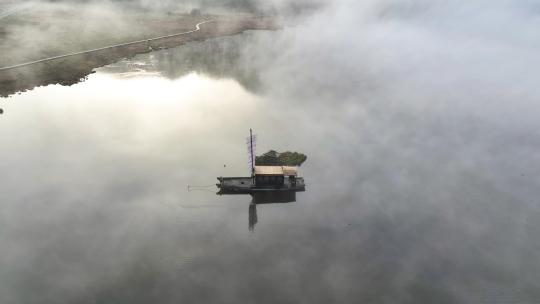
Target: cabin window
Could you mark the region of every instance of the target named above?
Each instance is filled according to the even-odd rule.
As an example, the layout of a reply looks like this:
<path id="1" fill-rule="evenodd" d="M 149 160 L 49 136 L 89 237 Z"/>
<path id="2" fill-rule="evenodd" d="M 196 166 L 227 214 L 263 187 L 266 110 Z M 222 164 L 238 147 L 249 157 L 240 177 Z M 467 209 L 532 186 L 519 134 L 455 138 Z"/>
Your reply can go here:
<path id="1" fill-rule="evenodd" d="M 262 175 L 264 176 L 256 176 L 256 178 L 255 180 L 257 184 L 264 185 L 282 185 L 284 182 L 284 176 L 266 176 Z"/>

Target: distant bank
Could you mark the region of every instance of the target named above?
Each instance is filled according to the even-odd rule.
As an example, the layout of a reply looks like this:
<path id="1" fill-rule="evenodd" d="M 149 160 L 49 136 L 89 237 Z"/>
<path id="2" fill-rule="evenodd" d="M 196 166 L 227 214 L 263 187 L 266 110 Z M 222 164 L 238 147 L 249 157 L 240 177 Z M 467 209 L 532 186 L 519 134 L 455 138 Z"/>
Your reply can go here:
<path id="1" fill-rule="evenodd" d="M 239 34 L 247 30 L 274 30 L 278 28 L 271 19 L 246 15 L 226 16 L 206 15 L 197 20 L 190 18 L 191 30 L 164 35 L 157 35 L 139 40 L 120 43 L 88 50 L 65 53 L 47 57 L 40 57 L 36 59 L 0 67 L 0 96 L 5 97 L 15 93 L 28 90 L 38 86 L 53 84 L 71 85 L 79 82 L 93 72 L 94 69 L 114 63 L 125 58 L 129 58 L 136 55 L 178 46 L 193 41 L 200 41 L 212 38 Z M 182 24 L 182 28 L 187 28 L 187 24 Z"/>

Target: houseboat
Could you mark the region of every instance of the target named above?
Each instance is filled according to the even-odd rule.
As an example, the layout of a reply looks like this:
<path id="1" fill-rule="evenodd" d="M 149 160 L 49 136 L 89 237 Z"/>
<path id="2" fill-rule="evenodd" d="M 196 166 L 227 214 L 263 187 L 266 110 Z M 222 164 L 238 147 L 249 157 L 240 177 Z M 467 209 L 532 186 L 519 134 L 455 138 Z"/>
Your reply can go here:
<path id="1" fill-rule="evenodd" d="M 294 201 L 296 192 L 301 192 L 305 191 L 305 186 L 304 179 L 298 176 L 298 168 L 291 166 L 259 166 L 255 165 L 254 138 L 250 129 L 250 136 L 247 140 L 251 176 L 245 177 L 218 177 L 219 184 L 216 184 L 219 189 L 217 194 L 221 195 L 228 194 L 249 194 L 253 196 L 255 201 L 263 202 L 267 200 L 274 202 L 289 202 Z"/>
<path id="2" fill-rule="evenodd" d="M 305 191 L 304 179 L 302 177 L 298 177 L 298 171 L 296 167 L 284 166 L 254 166 L 253 175 L 250 177 L 218 177 L 219 182 L 217 186 L 219 190 L 218 194 L 249 194 L 269 192 L 298 192 Z"/>

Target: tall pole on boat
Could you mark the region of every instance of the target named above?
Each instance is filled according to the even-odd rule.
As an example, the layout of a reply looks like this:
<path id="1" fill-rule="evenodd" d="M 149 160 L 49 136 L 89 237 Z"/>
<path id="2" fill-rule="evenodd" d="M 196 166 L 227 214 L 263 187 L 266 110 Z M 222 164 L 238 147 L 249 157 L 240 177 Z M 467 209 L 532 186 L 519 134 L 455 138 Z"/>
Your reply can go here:
<path id="1" fill-rule="evenodd" d="M 253 178 L 255 170 L 254 168 L 255 164 L 255 159 L 253 147 L 253 139 L 252 130 L 250 127 L 250 144 L 251 168 L 251 173 Z"/>

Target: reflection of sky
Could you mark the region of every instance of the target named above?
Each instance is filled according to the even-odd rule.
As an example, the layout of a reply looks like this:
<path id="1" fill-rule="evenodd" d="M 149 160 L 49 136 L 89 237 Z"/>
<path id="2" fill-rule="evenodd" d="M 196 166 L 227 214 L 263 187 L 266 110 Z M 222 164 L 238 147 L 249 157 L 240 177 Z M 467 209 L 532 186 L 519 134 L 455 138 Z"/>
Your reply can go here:
<path id="1" fill-rule="evenodd" d="M 213 185 L 221 175 L 239 176 L 248 175 L 248 169 L 244 141 L 250 127 L 270 130 L 274 127 L 256 114 L 262 108 L 271 109 L 265 100 L 248 92 L 234 80 L 209 78 L 203 75 L 192 73 L 175 80 L 152 76 L 126 78 L 112 74 L 96 73 L 85 82 L 69 87 L 54 86 L 42 87 L 11 98 L 8 107 L 10 115 L 5 115 L 0 123 L 2 188 L 1 234 L 0 243 L 4 249 L 0 262 L 3 301 L 36 301 L 50 291 L 51 299 L 80 299 L 90 287 L 100 298 L 100 292 L 121 292 L 138 284 L 130 281 L 165 279 L 188 288 L 192 284 L 202 284 L 195 269 L 223 258 L 235 260 L 233 253 L 239 244 L 249 244 L 254 237 L 248 234 L 248 211 L 249 197 L 217 197 L 214 192 L 198 191 L 187 192 L 187 185 Z M 258 208 L 263 219 L 275 212 L 283 215 L 267 221 L 267 228 L 291 218 L 282 212 L 300 208 L 290 204 L 281 210 L 269 205 Z M 175 278 L 159 275 L 160 279 L 146 272 L 168 272 L 178 271 Z M 33 286 L 34 293 L 21 293 L 25 286 Z M 272 145 L 268 134 L 262 147 Z"/>
<path id="2" fill-rule="evenodd" d="M 388 83 L 382 80 L 389 69 L 378 71 L 365 62 L 355 67 L 327 50 L 291 48 L 261 75 L 266 94 L 256 95 L 244 81 L 252 74 L 238 63 L 283 52 L 274 48 L 246 51 L 250 56 L 236 54 L 233 46 L 217 43 L 197 45 L 193 50 L 167 51 L 135 57 L 134 62 L 158 59 L 162 67 L 130 77 L 106 69 L 71 87 L 49 86 L 12 97 L 5 104 L 6 114 L 0 118 L 0 170 L 2 177 L 0 200 L 0 303 L 53 303 L 57 302 L 98 303 L 256 302 L 263 303 L 483 303 L 536 302 L 538 295 L 540 209 L 535 199 L 538 192 L 537 143 L 529 126 L 537 125 L 531 120 L 521 121 L 498 119 L 503 108 L 494 106 L 483 111 L 462 91 L 444 95 L 444 83 L 429 83 L 410 77 Z M 248 231 L 248 196 L 218 196 L 206 191 L 187 192 L 187 185 L 212 185 L 216 177 L 248 174 L 244 140 L 250 127 L 258 134 L 258 150 L 299 150 L 310 157 L 300 172 L 306 177 L 307 192 L 298 194 L 296 203 L 258 206 L 258 223 L 254 234 Z M 225 48 L 225 54 L 215 70 L 211 54 Z M 192 55 L 207 49 L 208 58 L 198 61 Z M 259 42 L 268 47 L 275 42 L 264 37 Z M 389 55 L 363 51 L 375 59 Z M 181 66 L 190 57 L 193 68 Z M 529 109 L 526 100 L 516 106 Z M 239 69 L 223 75 L 236 65 Z"/>
<path id="3" fill-rule="evenodd" d="M 31 136 L 40 142 L 35 143 L 45 150 L 52 149 L 61 154 L 64 147 L 57 147 L 51 143 L 68 144 L 63 141 L 65 135 L 71 138 L 79 145 L 101 148 L 120 153 L 136 154 L 140 153 L 161 154 L 167 149 L 178 149 L 179 157 L 185 156 L 195 157 L 201 153 L 196 147 L 205 149 L 209 147 L 232 148 L 235 154 L 242 152 L 242 173 L 247 165 L 243 164 L 245 151 L 244 147 L 227 146 L 225 136 L 236 135 L 242 144 L 254 110 L 260 98 L 245 91 L 242 87 L 232 80 L 213 80 L 201 75 L 193 73 L 176 80 L 170 80 L 158 77 L 140 77 L 127 80 L 108 74 L 96 74 L 84 83 L 70 87 L 52 86 L 37 89 L 28 93 L 14 97 L 9 106 L 10 114 L 4 117 L 2 124 L 22 131 L 16 136 L 3 127 L 5 144 L 17 149 L 9 140 L 14 140 L 19 144 L 28 144 L 24 136 Z M 204 162 L 223 161 L 232 155 L 222 154 L 211 158 Z M 22 130 L 34 130 L 27 134 Z M 35 149 L 27 149 L 29 154 Z M 225 169 L 236 167 L 231 165 Z M 213 148 L 211 154 L 216 153 Z"/>

